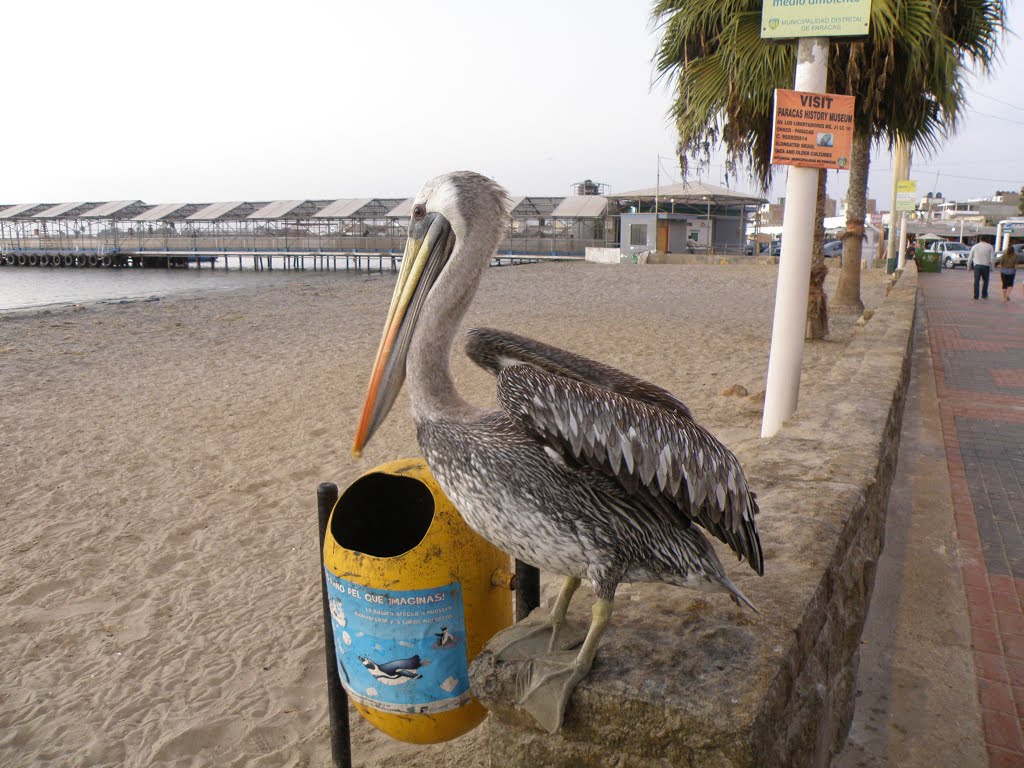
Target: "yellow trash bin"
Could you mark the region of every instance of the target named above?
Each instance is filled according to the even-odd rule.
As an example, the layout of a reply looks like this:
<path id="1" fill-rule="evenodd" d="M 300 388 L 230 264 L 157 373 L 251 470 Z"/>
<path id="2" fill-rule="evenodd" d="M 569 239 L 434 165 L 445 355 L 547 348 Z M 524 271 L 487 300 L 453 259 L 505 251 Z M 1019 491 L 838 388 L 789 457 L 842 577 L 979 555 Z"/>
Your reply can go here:
<path id="1" fill-rule="evenodd" d="M 470 695 L 468 666 L 492 635 L 513 623 L 509 557 L 471 530 L 435 482 L 423 459 L 407 459 L 380 465 L 358 479 L 340 496 L 328 522 L 323 554 L 339 677 L 354 706 L 371 724 L 396 739 L 419 744 L 442 742 L 468 732 L 482 721 L 487 711 Z"/>

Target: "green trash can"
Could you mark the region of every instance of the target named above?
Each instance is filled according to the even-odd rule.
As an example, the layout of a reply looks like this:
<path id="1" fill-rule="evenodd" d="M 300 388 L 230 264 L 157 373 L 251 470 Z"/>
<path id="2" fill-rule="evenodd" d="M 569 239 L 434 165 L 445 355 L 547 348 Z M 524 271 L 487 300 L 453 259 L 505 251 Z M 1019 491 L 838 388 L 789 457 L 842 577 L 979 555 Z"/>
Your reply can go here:
<path id="1" fill-rule="evenodd" d="M 895 272 L 897 265 L 897 258 L 886 258 L 886 273 L 891 275 Z"/>
<path id="2" fill-rule="evenodd" d="M 939 254 L 934 252 L 928 252 L 918 249 L 916 256 L 919 272 L 930 272 L 937 273 L 941 271 L 942 267 Z"/>

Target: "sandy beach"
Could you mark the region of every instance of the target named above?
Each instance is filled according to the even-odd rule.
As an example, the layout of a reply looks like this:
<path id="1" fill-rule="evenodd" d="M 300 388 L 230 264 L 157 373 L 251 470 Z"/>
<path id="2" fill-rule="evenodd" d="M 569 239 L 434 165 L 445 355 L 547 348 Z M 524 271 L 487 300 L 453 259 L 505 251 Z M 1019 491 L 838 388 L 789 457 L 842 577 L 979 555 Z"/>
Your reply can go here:
<path id="1" fill-rule="evenodd" d="M 0 766 L 327 766 L 330 761 L 315 506 L 317 484 L 328 479 L 343 487 L 378 463 L 419 453 L 404 394 L 360 462 L 349 456 L 352 437 L 395 276 L 310 275 L 307 281 L 207 295 L 0 316 L 0 633 Z M 671 389 L 725 444 L 759 434 L 777 271 L 776 266 L 605 266 L 575 263 L 509 266 L 489 269 L 465 325 L 505 328 L 592 356 Z M 448 744 L 425 748 L 396 743 L 353 716 L 352 735 L 356 766 L 486 766 L 485 728 Z M 805 346 L 805 378 L 823 374 L 856 331 L 855 317 L 832 316 L 830 340 Z M 452 363 L 461 387 L 476 402 L 493 402 L 493 381 L 456 351 Z M 881 303 L 887 278 L 882 269 L 862 272 L 862 297 L 868 308 Z M 831 261 L 826 291 L 834 293 L 839 263 Z"/>

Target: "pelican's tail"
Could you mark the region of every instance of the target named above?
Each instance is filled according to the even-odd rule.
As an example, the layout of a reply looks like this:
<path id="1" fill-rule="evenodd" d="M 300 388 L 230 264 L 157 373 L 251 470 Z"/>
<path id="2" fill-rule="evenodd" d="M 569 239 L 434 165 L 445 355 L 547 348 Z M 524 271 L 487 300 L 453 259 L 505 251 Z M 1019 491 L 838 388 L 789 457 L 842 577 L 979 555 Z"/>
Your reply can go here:
<path id="1" fill-rule="evenodd" d="M 680 575 L 673 579 L 666 579 L 666 581 L 700 591 L 726 592 L 737 605 L 744 605 L 759 613 L 756 607 L 730 579 L 715 551 L 706 538 L 694 525 L 683 530 L 683 534 L 677 541 L 673 554 L 676 559 L 675 571 Z"/>
<path id="2" fill-rule="evenodd" d="M 723 580 L 723 585 L 728 591 L 733 602 L 740 606 L 745 605 L 756 613 L 761 613 L 752 602 L 726 577 Z"/>

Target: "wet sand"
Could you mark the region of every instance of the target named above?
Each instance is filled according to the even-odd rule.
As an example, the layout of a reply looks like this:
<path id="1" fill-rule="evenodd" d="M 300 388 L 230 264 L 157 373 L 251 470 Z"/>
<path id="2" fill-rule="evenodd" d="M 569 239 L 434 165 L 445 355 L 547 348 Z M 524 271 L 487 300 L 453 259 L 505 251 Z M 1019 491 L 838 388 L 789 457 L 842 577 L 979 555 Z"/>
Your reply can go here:
<path id="1" fill-rule="evenodd" d="M 315 503 L 317 484 L 328 479 L 343 487 L 377 463 L 418 453 L 404 394 L 360 462 L 349 457 L 351 440 L 395 276 L 339 277 L 320 274 L 305 282 L 221 294 L 0 316 L 0 480 L 0 629 L 5 642 L 0 664 L 0 765 L 94 766 L 325 766 L 329 758 Z M 759 434 L 777 268 L 766 266 L 604 266 L 576 263 L 490 268 L 466 323 L 514 330 L 612 364 L 674 391 L 725 444 Z M 425 748 L 396 743 L 353 717 L 354 763 L 364 766 L 485 766 L 485 728 L 448 744 Z M 832 339 L 805 346 L 805 378 L 823 374 L 855 331 L 855 317 L 832 317 Z M 493 403 L 493 382 L 455 350 L 453 370 L 468 399 Z M 886 277 L 875 270 L 863 273 L 862 296 L 868 307 L 881 303 Z M 833 293 L 839 264 L 833 264 L 826 291 Z"/>

